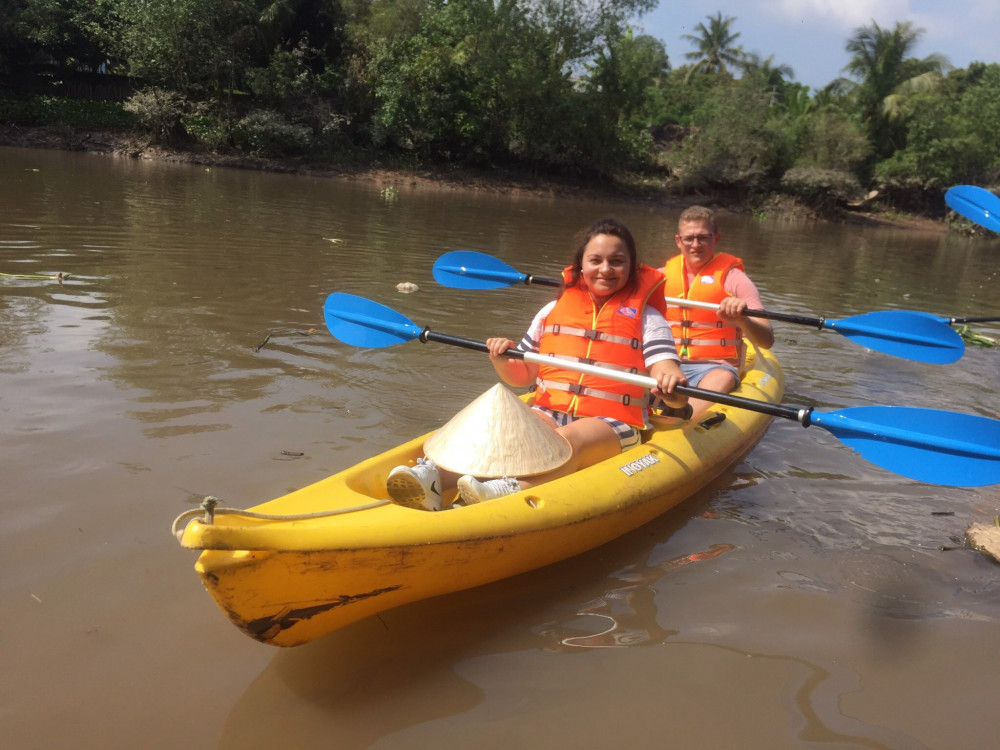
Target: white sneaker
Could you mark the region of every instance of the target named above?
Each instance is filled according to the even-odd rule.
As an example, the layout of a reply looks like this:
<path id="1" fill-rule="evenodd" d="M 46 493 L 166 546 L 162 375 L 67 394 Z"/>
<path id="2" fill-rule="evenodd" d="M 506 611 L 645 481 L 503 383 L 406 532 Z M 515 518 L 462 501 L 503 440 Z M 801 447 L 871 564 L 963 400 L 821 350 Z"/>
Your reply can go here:
<path id="1" fill-rule="evenodd" d="M 459 479 L 457 484 L 459 493 L 464 503 L 469 505 L 498 498 L 522 490 L 520 483 L 515 479 L 506 477 L 484 481 L 480 481 L 468 474 Z"/>
<path id="2" fill-rule="evenodd" d="M 442 502 L 440 473 L 433 461 L 421 457 L 417 459 L 417 465 L 412 467 L 404 465 L 397 466 L 390 471 L 386 484 L 388 492 L 394 502 L 405 507 L 420 508 L 435 511 L 442 509 Z"/>

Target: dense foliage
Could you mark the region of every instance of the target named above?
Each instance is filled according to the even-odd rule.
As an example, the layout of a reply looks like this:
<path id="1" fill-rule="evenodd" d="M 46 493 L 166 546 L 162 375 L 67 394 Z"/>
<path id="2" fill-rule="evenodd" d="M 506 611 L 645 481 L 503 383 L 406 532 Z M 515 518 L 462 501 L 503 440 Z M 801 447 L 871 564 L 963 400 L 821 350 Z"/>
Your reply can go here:
<path id="1" fill-rule="evenodd" d="M 51 122 L 85 128 L 88 111 L 95 126 L 135 128 L 155 141 L 265 156 L 333 160 L 345 158 L 526 168 L 538 172 L 614 177 L 625 171 L 650 175 L 679 190 L 708 190 L 752 201 L 777 191 L 829 211 L 874 194 L 886 205 L 938 211 L 944 189 L 956 183 L 1000 183 L 1000 65 L 979 63 L 955 71 L 937 54 L 918 60 L 910 54 L 922 31 L 908 23 L 859 27 L 845 42 L 845 74 L 819 92 L 794 82 L 790 67 L 738 48 L 737 19 L 714 13 L 683 38 L 691 47 L 680 55 L 687 63 L 672 69 L 663 41 L 634 33 L 629 24 L 656 5 L 654 0 L 279 0 L 0 0 L 0 118 L 17 123 Z M 113 97 L 96 78 L 127 80 L 126 95 Z M 69 85 L 90 75 L 89 88 Z M 72 101 L 90 98 L 89 109 Z"/>

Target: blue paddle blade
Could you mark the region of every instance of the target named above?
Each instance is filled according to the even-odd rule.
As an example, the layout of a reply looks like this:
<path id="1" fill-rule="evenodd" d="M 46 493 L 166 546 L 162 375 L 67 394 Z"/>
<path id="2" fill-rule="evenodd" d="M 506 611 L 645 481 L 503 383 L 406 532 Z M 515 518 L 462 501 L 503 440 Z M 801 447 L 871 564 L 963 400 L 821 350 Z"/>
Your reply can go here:
<path id="1" fill-rule="evenodd" d="M 380 348 L 407 342 L 418 338 L 423 330 L 404 316 L 392 309 L 362 297 L 343 293 L 334 293 L 328 296 L 324 305 L 324 316 L 327 327 L 334 337 L 347 344 L 360 347 Z"/>
<path id="2" fill-rule="evenodd" d="M 945 194 L 945 201 L 949 207 L 958 213 L 976 223 L 992 231 L 1000 233 L 1000 199 L 992 193 L 982 188 L 969 185 L 958 185 L 947 190 Z"/>
<path id="3" fill-rule="evenodd" d="M 826 429 L 869 461 L 897 474 L 928 483 L 964 487 L 982 486 L 1000 483 L 1000 421 L 979 416 L 931 409 L 887 406 L 861 406 L 825 413 L 813 411 L 809 422 Z"/>
<path id="4" fill-rule="evenodd" d="M 903 358 L 930 363 L 945 364 L 955 362 L 963 356 L 966 344 L 960 335 L 938 316 L 918 311 L 890 310 L 871 312 L 837 321 L 826 321 L 823 326 L 835 331 L 861 345 L 871 349 Z"/>
<path id="5" fill-rule="evenodd" d="M 460 251 L 447 252 L 436 261 L 432 269 L 434 279 L 440 284 L 447 287 L 479 290 L 505 287 L 524 282 L 528 277 L 502 261 L 487 254 L 474 251 Z"/>

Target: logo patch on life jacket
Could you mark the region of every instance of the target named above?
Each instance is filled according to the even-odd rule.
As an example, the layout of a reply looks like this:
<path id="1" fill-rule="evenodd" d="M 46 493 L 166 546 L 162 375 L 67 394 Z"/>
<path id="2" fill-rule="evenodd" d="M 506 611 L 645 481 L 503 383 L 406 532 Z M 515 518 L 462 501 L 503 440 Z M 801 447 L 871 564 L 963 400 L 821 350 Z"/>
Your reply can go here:
<path id="1" fill-rule="evenodd" d="M 635 319 L 637 315 L 637 310 L 633 307 L 620 306 L 618 310 L 618 313 L 630 318 Z"/>
<path id="2" fill-rule="evenodd" d="M 705 275 L 700 277 L 701 283 L 710 284 L 714 283 L 714 276 Z"/>

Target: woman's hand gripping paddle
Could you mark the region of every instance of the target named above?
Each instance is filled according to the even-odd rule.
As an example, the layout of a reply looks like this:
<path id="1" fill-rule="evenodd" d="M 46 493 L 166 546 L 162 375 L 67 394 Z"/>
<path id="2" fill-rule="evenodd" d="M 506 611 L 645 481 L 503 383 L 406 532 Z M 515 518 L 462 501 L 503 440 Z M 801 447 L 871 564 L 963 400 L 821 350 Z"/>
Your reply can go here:
<path id="1" fill-rule="evenodd" d="M 799 422 L 806 427 L 814 425 L 826 430 L 871 462 L 888 470 L 919 481 L 950 486 L 982 486 L 1000 483 L 1000 421 L 979 416 L 938 410 L 893 406 L 867 406 L 847 408 L 831 412 L 819 412 L 813 408 L 771 403 L 685 386 L 677 386 L 676 393 Z M 420 327 L 396 311 L 367 299 L 344 293 L 334 293 L 327 298 L 324 308 L 325 322 L 334 338 L 353 346 L 382 348 L 417 339 L 424 343 L 431 341 L 488 353 L 485 342 L 437 333 L 426 327 Z M 560 361 L 560 367 L 651 388 L 656 387 L 656 381 L 648 377 L 570 361 Z M 542 355 L 509 349 L 504 355 L 536 363 L 549 361 Z"/>

